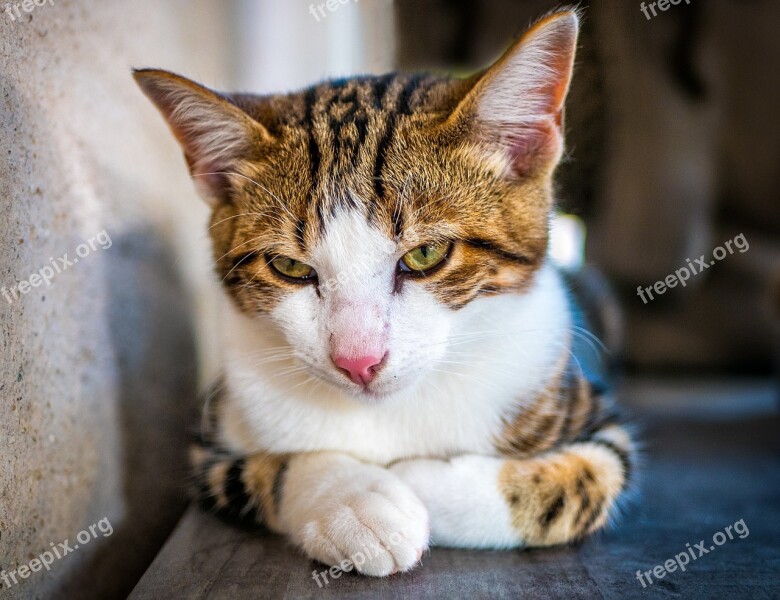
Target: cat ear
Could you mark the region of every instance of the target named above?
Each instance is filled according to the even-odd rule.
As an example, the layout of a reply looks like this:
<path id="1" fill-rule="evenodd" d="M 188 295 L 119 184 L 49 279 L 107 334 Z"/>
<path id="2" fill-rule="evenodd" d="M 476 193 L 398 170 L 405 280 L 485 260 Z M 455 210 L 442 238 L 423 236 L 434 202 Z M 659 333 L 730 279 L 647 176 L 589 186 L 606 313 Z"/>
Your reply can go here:
<path id="1" fill-rule="evenodd" d="M 271 141 L 271 136 L 263 126 L 222 96 L 188 79 L 167 71 L 152 69 L 133 70 L 134 79 L 163 115 L 183 149 L 189 168 L 199 192 L 212 206 L 227 200 L 229 189 L 229 173 L 236 172 L 236 162 L 251 155 L 262 144 Z"/>
<path id="2" fill-rule="evenodd" d="M 575 11 L 564 11 L 551 14 L 534 25 L 495 63 L 482 74 L 460 103 L 453 117 L 456 121 L 469 120 L 468 130 L 480 141 L 505 152 L 515 175 L 522 177 L 530 173 L 554 168 L 563 150 L 563 106 L 571 79 L 580 19 Z"/>

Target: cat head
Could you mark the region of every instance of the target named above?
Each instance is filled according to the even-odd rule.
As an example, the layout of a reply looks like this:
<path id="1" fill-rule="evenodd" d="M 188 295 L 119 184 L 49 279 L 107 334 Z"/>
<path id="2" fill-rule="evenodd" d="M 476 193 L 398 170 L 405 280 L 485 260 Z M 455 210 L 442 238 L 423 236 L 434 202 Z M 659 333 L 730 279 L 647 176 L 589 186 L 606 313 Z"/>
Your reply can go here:
<path id="1" fill-rule="evenodd" d="M 183 150 L 196 185 L 213 210 L 210 231 L 217 270 L 236 307 L 246 315 L 273 322 L 297 356 L 315 375 L 364 399 L 392 394 L 428 373 L 445 352 L 462 310 L 496 295 L 525 293 L 546 258 L 549 219 L 553 203 L 552 176 L 563 149 L 562 113 L 573 65 L 578 28 L 576 11 L 554 12 L 534 25 L 495 64 L 468 80 L 431 75 L 393 75 L 350 78 L 322 83 L 296 93 L 266 96 L 216 93 L 178 75 L 159 70 L 135 70 L 134 78 L 168 121 Z"/>

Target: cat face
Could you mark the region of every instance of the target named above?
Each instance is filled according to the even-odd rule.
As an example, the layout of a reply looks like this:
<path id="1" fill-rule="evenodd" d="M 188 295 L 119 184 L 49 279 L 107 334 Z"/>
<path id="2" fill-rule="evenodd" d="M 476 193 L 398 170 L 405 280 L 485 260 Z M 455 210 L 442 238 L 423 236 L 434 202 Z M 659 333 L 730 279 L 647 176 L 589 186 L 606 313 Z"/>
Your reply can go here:
<path id="1" fill-rule="evenodd" d="M 136 71 L 136 80 L 164 114 L 181 143 L 197 187 L 214 208 L 210 228 L 217 270 L 229 295 L 242 312 L 269 320 L 280 330 L 297 357 L 314 375 L 362 398 L 386 396 L 407 387 L 436 367 L 465 317 L 491 295 L 525 292 L 544 260 L 552 199 L 551 176 L 562 149 L 561 116 L 576 44 L 577 16 L 570 12 L 553 14 L 535 26 L 492 67 L 467 81 L 435 76 L 393 75 L 327 82 L 297 93 L 275 96 L 219 95 L 181 77 L 162 71 Z"/>

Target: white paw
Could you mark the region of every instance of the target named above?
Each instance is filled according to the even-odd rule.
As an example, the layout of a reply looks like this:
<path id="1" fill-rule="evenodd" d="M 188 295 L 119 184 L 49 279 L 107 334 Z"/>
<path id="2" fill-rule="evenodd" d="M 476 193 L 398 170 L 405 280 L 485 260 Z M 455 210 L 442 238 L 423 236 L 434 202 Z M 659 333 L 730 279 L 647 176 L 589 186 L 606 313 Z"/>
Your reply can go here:
<path id="1" fill-rule="evenodd" d="M 316 515 L 303 526 L 301 538 L 304 550 L 312 558 L 332 566 L 338 566 L 345 560 L 350 561 L 347 571 L 353 568 L 363 574 L 375 576 L 386 576 L 396 572 L 409 570 L 420 561 L 423 552 L 427 549 L 430 533 L 427 511 L 420 501 L 406 485 L 394 478 L 380 477 L 362 483 L 325 502 L 319 507 Z"/>

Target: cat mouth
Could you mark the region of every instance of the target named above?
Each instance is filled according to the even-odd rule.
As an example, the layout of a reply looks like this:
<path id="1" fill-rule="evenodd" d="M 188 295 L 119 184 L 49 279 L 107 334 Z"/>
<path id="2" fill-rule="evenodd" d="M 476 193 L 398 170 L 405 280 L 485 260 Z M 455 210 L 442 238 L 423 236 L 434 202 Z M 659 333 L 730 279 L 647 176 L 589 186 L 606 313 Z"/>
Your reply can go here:
<path id="1" fill-rule="evenodd" d="M 381 381 L 375 381 L 365 384 L 351 384 L 344 381 L 339 381 L 339 387 L 354 398 L 363 401 L 370 401 L 375 402 L 383 400 L 393 394 L 385 388 Z"/>
<path id="2" fill-rule="evenodd" d="M 377 378 L 369 383 L 361 385 L 344 382 L 340 382 L 340 387 L 356 400 L 369 403 L 377 403 L 385 401 L 391 398 L 405 386 L 401 385 L 392 385 L 391 381 L 386 380 L 381 378 Z"/>

